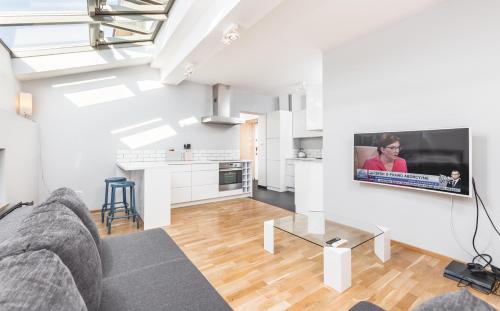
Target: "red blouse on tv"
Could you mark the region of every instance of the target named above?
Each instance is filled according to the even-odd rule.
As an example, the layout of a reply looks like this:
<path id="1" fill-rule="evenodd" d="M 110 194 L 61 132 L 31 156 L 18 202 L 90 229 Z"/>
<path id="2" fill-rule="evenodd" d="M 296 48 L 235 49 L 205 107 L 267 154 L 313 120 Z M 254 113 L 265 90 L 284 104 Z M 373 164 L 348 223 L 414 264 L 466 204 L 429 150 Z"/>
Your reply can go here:
<path id="1" fill-rule="evenodd" d="M 372 170 L 383 171 L 387 171 L 383 163 L 378 156 L 373 157 L 373 158 L 366 160 L 363 166 L 363 169 Z M 392 172 L 397 172 L 406 173 L 408 172 L 407 167 L 406 161 L 404 159 L 400 158 L 396 158 L 393 165 Z"/>

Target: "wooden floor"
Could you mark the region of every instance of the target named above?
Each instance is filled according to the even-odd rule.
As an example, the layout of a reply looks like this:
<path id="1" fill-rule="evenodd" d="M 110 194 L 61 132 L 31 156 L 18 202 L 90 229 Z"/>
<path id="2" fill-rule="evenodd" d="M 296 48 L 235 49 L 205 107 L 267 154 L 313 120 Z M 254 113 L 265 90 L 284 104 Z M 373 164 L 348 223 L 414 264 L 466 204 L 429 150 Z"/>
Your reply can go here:
<path id="1" fill-rule="evenodd" d="M 240 199 L 228 201 L 175 209 L 172 215 L 172 225 L 165 229 L 190 259 L 231 306 L 236 310 L 347 310 L 358 301 L 367 300 L 376 304 L 387 310 L 410 310 L 422 301 L 440 294 L 457 290 L 457 283 L 442 277 L 443 269 L 451 259 L 422 253 L 397 243 L 393 243 L 391 260 L 383 265 L 373 253 L 373 243 L 367 243 L 352 251 L 352 287 L 341 294 L 323 285 L 323 265 L 322 248 L 275 229 L 276 242 L 275 246 L 276 254 L 272 255 L 263 250 L 263 221 L 292 214 L 291 212 L 260 202 L 249 199 Z M 125 234 L 137 231 L 131 220 L 117 220 L 113 227 L 112 235 Z M 471 292 L 500 309 L 500 297 L 482 294 L 472 290 Z M 97 212 L 94 216 L 103 237 L 108 236 Z"/>

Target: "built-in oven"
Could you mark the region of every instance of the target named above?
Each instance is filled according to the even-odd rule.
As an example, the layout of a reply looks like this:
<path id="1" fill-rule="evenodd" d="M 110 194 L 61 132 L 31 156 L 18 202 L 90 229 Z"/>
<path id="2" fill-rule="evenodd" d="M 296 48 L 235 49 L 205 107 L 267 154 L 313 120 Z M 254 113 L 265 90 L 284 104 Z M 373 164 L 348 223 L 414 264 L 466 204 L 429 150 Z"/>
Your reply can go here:
<path id="1" fill-rule="evenodd" d="M 226 191 L 231 190 L 242 189 L 242 182 L 243 178 L 242 163 L 240 162 L 219 162 L 219 191 Z"/>

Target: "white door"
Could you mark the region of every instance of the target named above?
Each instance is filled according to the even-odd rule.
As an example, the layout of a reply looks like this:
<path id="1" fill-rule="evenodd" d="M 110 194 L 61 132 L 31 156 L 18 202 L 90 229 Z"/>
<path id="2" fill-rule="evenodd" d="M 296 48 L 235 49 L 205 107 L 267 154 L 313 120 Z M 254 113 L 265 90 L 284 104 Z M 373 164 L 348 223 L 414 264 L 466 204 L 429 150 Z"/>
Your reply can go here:
<path id="1" fill-rule="evenodd" d="M 258 169 L 257 167 L 258 173 L 258 185 L 265 187 L 267 186 L 267 127 L 267 119 L 266 115 L 261 115 L 258 119 Z"/>

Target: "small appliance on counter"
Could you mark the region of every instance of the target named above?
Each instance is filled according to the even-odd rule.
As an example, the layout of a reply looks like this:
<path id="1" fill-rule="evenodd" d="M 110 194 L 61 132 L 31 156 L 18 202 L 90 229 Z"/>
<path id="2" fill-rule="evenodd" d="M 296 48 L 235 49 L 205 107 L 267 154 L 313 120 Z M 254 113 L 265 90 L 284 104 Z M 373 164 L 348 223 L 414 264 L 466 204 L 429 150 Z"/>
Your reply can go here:
<path id="1" fill-rule="evenodd" d="M 300 148 L 297 154 L 297 157 L 300 158 L 306 158 L 307 156 L 307 155 L 304 150 L 303 148 Z"/>
<path id="2" fill-rule="evenodd" d="M 191 161 L 193 160 L 193 156 L 191 148 L 191 144 L 184 144 L 184 160 L 187 161 Z"/>

